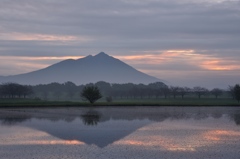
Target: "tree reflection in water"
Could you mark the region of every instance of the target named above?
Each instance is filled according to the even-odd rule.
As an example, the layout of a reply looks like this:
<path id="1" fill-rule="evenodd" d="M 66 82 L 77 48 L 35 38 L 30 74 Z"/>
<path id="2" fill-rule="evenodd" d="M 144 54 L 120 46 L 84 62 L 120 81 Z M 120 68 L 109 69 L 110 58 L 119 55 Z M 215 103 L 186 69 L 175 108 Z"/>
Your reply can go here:
<path id="1" fill-rule="evenodd" d="M 54 109 L 54 112 L 51 108 L 47 109 L 42 109 L 31 111 L 32 110 L 27 111 L 23 109 L 17 111 L 9 109 L 4 110 L 0 110 L 0 123 L 4 125 L 10 125 L 19 124 L 27 121 L 31 119 L 42 119 L 50 121 L 55 122 L 63 120 L 69 123 L 74 122 L 79 117 L 85 125 L 90 126 L 95 126 L 101 123 L 106 122 L 110 120 L 126 120 L 130 121 L 135 120 L 143 120 L 145 119 L 156 122 L 162 122 L 167 119 L 174 120 L 190 119 L 199 120 L 206 119 L 210 117 L 217 119 L 224 117 L 226 115 L 230 120 L 234 121 L 236 125 L 240 126 L 240 110 L 237 108 L 200 108 L 202 107 L 196 108 L 186 108 L 182 107 L 182 108 L 171 107 L 167 108 L 145 107 L 139 107 L 121 108 L 115 107 L 117 108 L 99 108 L 95 110 L 87 108 L 81 108 L 80 111 L 77 109 L 73 111 L 71 109 L 70 111 L 59 109 Z"/>
<path id="2" fill-rule="evenodd" d="M 235 124 L 240 126 L 240 114 L 234 114 L 233 117 L 234 122 L 235 120 Z"/>
<path id="3" fill-rule="evenodd" d="M 9 125 L 9 126 L 24 122 L 32 118 L 28 116 L 19 116 L 21 117 L 17 116 L 8 116 L 10 117 L 6 117 L 2 119 L 2 124 L 5 125 Z"/>
<path id="4" fill-rule="evenodd" d="M 97 125 L 100 120 L 101 116 L 99 112 L 94 110 L 91 110 L 85 113 L 86 114 L 81 115 L 81 118 L 84 124 L 86 125 L 93 126 Z"/>

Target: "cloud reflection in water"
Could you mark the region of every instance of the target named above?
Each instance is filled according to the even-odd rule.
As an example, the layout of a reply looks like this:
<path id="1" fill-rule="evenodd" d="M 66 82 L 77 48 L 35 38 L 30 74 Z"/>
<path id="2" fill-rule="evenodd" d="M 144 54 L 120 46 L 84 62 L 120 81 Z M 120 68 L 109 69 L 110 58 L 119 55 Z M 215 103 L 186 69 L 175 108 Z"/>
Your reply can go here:
<path id="1" fill-rule="evenodd" d="M 34 146 L 39 145 L 50 146 L 65 146 L 66 150 L 70 146 L 77 146 L 78 151 L 84 150 L 87 152 L 93 149 L 96 154 L 110 151 L 119 155 L 127 155 L 118 153 L 119 150 L 133 152 L 143 151 L 145 155 L 163 152 L 168 153 L 190 153 L 196 156 L 200 153 L 208 155 L 217 152 L 220 154 L 227 154 L 224 156 L 229 156 L 229 152 L 235 152 L 239 146 L 240 136 L 240 128 L 237 124 L 239 123 L 239 108 L 181 108 L 173 107 L 169 108 L 163 107 L 159 108 L 153 107 L 140 107 L 120 108 L 99 108 L 93 111 L 86 108 L 52 109 L 38 109 L 18 110 L 0 110 L 0 116 L 1 126 L 0 133 L 0 146 Z"/>

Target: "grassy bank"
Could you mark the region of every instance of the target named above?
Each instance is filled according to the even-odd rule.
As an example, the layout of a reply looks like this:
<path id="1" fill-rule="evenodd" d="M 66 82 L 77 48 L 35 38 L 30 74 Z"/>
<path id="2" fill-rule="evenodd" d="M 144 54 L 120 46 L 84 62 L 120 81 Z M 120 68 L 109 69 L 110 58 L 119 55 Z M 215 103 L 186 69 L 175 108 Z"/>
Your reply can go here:
<path id="1" fill-rule="evenodd" d="M 201 99 L 191 98 L 182 99 L 178 98 L 180 99 L 142 99 L 120 100 L 115 100 L 112 102 L 99 101 L 95 103 L 94 102 L 94 106 L 240 106 L 240 103 L 239 103 L 235 100 L 227 98 L 214 99 L 212 98 L 205 98 Z M 53 107 L 82 106 L 89 106 L 91 105 L 87 102 L 79 101 L 48 101 L 29 99 L 0 99 L 0 107 L 50 107 L 55 106 Z"/>

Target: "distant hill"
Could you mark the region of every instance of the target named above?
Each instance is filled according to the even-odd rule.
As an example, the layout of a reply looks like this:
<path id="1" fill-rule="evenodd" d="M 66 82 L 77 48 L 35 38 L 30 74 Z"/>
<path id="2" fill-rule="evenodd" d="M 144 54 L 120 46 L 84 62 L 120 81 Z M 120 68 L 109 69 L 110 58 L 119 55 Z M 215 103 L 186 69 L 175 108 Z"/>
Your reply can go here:
<path id="1" fill-rule="evenodd" d="M 161 81 L 160 79 L 148 75 L 137 70 L 123 62 L 106 54 L 102 52 L 94 56 L 90 55 L 83 58 L 77 59 L 79 60 L 68 59 L 52 65 L 46 68 L 35 71 L 28 73 L 10 76 L 0 76 L 0 82 L 16 82 L 20 84 L 28 84 L 32 85 L 41 84 L 46 84 L 54 82 L 63 83 L 69 81 L 73 82 L 78 85 L 82 84 L 86 84 L 91 82 L 94 83 L 100 81 L 105 81 L 111 83 L 141 83 L 146 84 Z"/>

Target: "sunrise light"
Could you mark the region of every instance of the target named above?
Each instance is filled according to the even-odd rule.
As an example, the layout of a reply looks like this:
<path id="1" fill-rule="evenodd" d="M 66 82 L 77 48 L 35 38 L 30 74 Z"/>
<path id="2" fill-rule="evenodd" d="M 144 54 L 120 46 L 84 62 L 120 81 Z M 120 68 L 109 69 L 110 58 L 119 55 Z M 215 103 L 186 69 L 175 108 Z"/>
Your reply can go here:
<path id="1" fill-rule="evenodd" d="M 161 66 L 171 65 L 172 64 L 177 63 L 181 65 L 185 65 L 186 64 L 191 65 L 200 69 L 207 70 L 215 70 L 219 71 L 234 70 L 240 69 L 240 65 L 235 62 L 237 61 L 226 59 L 224 59 L 219 57 L 206 54 L 204 54 L 198 53 L 202 51 L 190 50 L 167 50 L 163 51 L 159 50 L 160 51 L 152 51 L 155 52 L 151 54 L 150 51 L 146 51 L 141 55 L 133 55 L 119 56 L 115 56 L 115 57 L 127 62 L 134 64 L 139 64 L 137 65 L 144 64 L 153 65 L 157 66 L 158 65 L 161 69 Z M 144 72 L 147 72 L 146 68 Z"/>
<path id="2" fill-rule="evenodd" d="M 45 34 L 27 33 L 23 34 L 23 33 L 16 32 L 12 32 L 7 34 L 3 32 L 4 33 L 0 33 L 0 40 L 2 39 L 15 40 L 20 41 L 18 40 L 27 41 L 79 41 L 84 42 L 91 41 L 92 39 L 88 37 L 84 36 L 80 36 L 64 35 Z"/>

